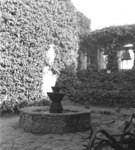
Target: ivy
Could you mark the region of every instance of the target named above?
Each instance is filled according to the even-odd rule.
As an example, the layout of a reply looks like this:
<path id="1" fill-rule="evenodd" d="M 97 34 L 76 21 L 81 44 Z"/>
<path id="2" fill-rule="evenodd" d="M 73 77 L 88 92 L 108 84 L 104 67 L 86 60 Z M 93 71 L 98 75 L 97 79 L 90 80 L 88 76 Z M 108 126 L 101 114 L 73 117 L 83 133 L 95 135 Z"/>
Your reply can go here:
<path id="1" fill-rule="evenodd" d="M 69 6 L 71 6 L 70 2 L 66 1 L 66 2 L 59 0 L 51 1 L 45 0 L 10 0 L 5 0 L 0 2 L 0 14 L 1 12 L 0 20 L 0 57 L 0 101 L 3 101 L 4 97 L 6 96 L 8 100 L 20 102 L 25 101 L 36 101 L 41 100 L 44 96 L 41 89 L 42 84 L 43 70 L 44 66 L 48 66 L 51 68 L 55 68 L 60 71 L 65 68 L 70 67 L 75 70 L 77 66 L 78 48 L 78 34 L 76 14 L 74 9 L 71 10 Z M 50 43 L 55 45 L 56 58 L 52 67 L 48 62 L 47 53 Z"/>
<path id="2" fill-rule="evenodd" d="M 135 77 L 134 75 L 135 71 L 123 72 L 113 72 L 109 74 L 103 71 L 99 72 L 91 70 L 87 71 L 79 72 L 75 75 L 68 75 L 68 78 L 63 74 L 59 79 L 58 85 L 62 87 L 63 87 L 63 91 L 65 92 L 69 99 L 75 102 L 83 104 L 88 103 L 92 105 L 108 107 L 135 107 L 135 98 L 134 100 L 135 94 L 134 92 L 135 86 L 133 83 L 135 82 Z"/>
<path id="3" fill-rule="evenodd" d="M 118 70 L 117 59 L 117 51 L 121 50 L 122 49 L 124 45 L 131 43 L 135 46 L 135 25 L 126 25 L 122 26 L 113 26 L 105 28 L 91 32 L 87 38 L 85 40 L 89 43 L 88 47 L 89 47 L 87 51 L 89 58 L 90 56 L 91 62 L 96 64 L 97 62 L 97 55 L 98 51 L 103 51 L 108 54 L 109 60 L 107 67 L 108 70 L 116 71 Z M 96 60 L 96 61 L 92 61 L 95 60 Z M 135 48 L 134 46 L 133 48 Z"/>
<path id="4" fill-rule="evenodd" d="M 92 32 L 86 37 L 85 36 L 84 41 L 87 47 L 87 53 L 90 58 L 91 63 L 87 70 L 79 72 L 77 72 L 77 74 L 63 74 L 62 73 L 59 79 L 58 85 L 63 87 L 63 91 L 68 95 L 69 99 L 75 102 L 78 102 L 82 104 L 87 103 L 98 106 L 113 107 L 135 107 L 135 84 L 134 86 L 135 78 L 135 70 L 123 71 L 118 71 L 117 56 L 117 52 L 126 44 L 127 44 L 131 43 L 135 45 L 135 25 L 130 25 L 128 26 L 119 26 L 106 28 Z M 99 51 L 103 51 L 108 54 L 108 59 L 107 68 L 108 69 L 99 71 L 98 69 L 98 65 L 97 56 Z M 111 72 L 107 74 L 107 70 L 111 70 Z"/>

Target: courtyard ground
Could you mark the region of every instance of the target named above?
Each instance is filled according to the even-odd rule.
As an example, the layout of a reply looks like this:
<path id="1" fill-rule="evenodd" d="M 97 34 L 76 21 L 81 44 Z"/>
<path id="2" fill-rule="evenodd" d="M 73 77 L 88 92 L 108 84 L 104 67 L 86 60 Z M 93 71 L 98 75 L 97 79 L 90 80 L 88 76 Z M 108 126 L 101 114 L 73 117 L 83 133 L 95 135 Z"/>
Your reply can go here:
<path id="1" fill-rule="evenodd" d="M 26 132 L 22 129 L 19 126 L 19 116 L 13 116 L 11 117 L 1 117 L 0 120 L 0 150 L 84 150 L 86 145 L 88 144 L 88 141 L 89 131 L 73 133 L 65 134 L 55 134 L 39 135 Z M 122 109 L 120 113 L 116 113 L 116 109 L 104 108 L 94 107 L 89 108 L 93 111 L 91 114 L 91 122 L 93 126 L 96 126 L 111 122 L 114 120 L 116 121 L 122 120 L 129 117 L 129 115 L 133 113 L 135 109 Z M 77 106 L 80 107 L 82 106 Z"/>

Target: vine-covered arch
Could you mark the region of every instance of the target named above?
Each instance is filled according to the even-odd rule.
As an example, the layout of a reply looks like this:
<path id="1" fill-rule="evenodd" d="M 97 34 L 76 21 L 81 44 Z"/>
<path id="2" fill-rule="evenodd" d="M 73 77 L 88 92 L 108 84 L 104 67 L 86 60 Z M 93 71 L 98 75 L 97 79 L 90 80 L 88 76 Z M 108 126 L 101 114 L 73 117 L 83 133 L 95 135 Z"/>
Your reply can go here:
<path id="1" fill-rule="evenodd" d="M 89 44 L 88 55 L 89 56 L 91 60 L 91 64 L 95 63 L 96 65 L 97 61 L 97 55 L 98 51 L 103 51 L 108 54 L 109 61 L 108 62 L 107 69 L 114 71 L 118 70 L 118 65 L 116 60 L 117 58 L 117 52 L 125 45 L 131 43 L 133 44 L 133 49 L 135 49 L 135 25 L 126 25 L 122 26 L 114 26 L 106 28 L 100 29 L 102 30 L 97 30 L 93 32 L 92 31 L 87 39 Z M 134 63 L 135 65 L 135 62 Z"/>

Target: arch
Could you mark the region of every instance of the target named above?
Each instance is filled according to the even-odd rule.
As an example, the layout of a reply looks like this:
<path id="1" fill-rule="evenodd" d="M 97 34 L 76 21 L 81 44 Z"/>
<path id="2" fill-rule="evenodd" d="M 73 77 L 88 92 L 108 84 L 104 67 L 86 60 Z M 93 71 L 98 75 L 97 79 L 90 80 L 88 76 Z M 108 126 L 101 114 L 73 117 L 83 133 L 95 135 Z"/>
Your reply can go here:
<path id="1" fill-rule="evenodd" d="M 108 55 L 108 60 L 109 60 L 107 65 L 107 69 L 114 71 L 119 70 L 117 54 L 123 47 L 125 45 L 131 43 L 133 44 L 133 51 L 134 53 L 135 45 L 135 25 L 126 25 L 122 26 L 113 26 L 106 28 L 100 29 L 102 30 L 97 30 L 93 32 L 92 31 L 87 39 L 89 42 L 89 50 L 87 51 L 88 55 L 88 58 L 89 56 L 91 60 L 97 59 L 97 63 L 98 65 L 98 60 L 97 58 L 98 52 L 99 50 L 102 54 L 102 51 Z M 135 58 L 134 61 L 134 65 L 132 66 L 135 66 Z"/>

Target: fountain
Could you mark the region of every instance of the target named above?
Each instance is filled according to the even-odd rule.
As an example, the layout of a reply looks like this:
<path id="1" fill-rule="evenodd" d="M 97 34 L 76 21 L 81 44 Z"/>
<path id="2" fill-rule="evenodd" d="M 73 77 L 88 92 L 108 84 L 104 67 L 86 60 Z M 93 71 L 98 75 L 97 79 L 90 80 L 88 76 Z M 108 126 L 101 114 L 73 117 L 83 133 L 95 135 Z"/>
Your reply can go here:
<path id="1" fill-rule="evenodd" d="M 50 98 L 52 101 L 51 106 L 29 107 L 27 107 L 20 109 L 20 118 L 19 123 L 20 121 L 20 126 L 25 130 L 29 132 L 36 133 L 45 133 L 43 134 L 52 133 L 66 133 L 82 131 L 89 130 L 90 126 L 90 111 L 86 109 L 82 109 L 77 107 L 65 106 L 64 105 L 64 110 L 61 103 L 61 101 L 65 94 L 59 92 L 60 90 L 60 88 L 56 87 L 52 87 L 53 91 L 52 93 L 50 92 L 47 93 Z"/>
<path id="2" fill-rule="evenodd" d="M 47 134 L 51 133 L 54 134 L 71 133 L 76 132 L 85 131 L 90 129 L 90 110 L 84 108 L 80 108 L 73 106 L 64 106 L 64 109 L 61 103 L 62 100 L 65 94 L 64 94 L 60 92 L 60 88 L 56 87 L 52 87 L 53 91 L 54 92 L 49 92 L 47 93 L 50 98 L 52 101 L 51 106 L 42 106 L 34 107 L 36 106 L 31 107 L 27 107 L 20 109 L 20 119 L 19 121 L 20 125 L 25 131 L 34 133 Z"/>
<path id="3" fill-rule="evenodd" d="M 52 102 L 50 106 L 25 107 L 21 109 L 20 110 L 20 118 L 19 123 L 20 121 L 20 127 L 21 127 L 26 131 L 34 133 L 41 133 L 45 134 L 52 133 L 66 133 L 82 131 L 88 130 L 90 127 L 90 110 L 83 108 L 74 107 L 68 106 L 64 106 L 64 109 L 61 102 L 65 94 L 64 94 L 60 92 L 61 88 L 57 87 L 52 87 L 53 92 L 48 92 L 46 92 L 51 90 L 50 87 L 56 83 L 57 78 L 58 78 L 56 74 L 55 75 L 47 65 L 43 70 L 43 83 L 42 90 L 45 96 L 47 94 Z M 55 56 L 56 56 L 54 48 L 56 46 L 53 44 L 51 44 L 49 49 L 47 53 L 48 61 L 49 65 L 52 66 L 54 62 Z"/>

